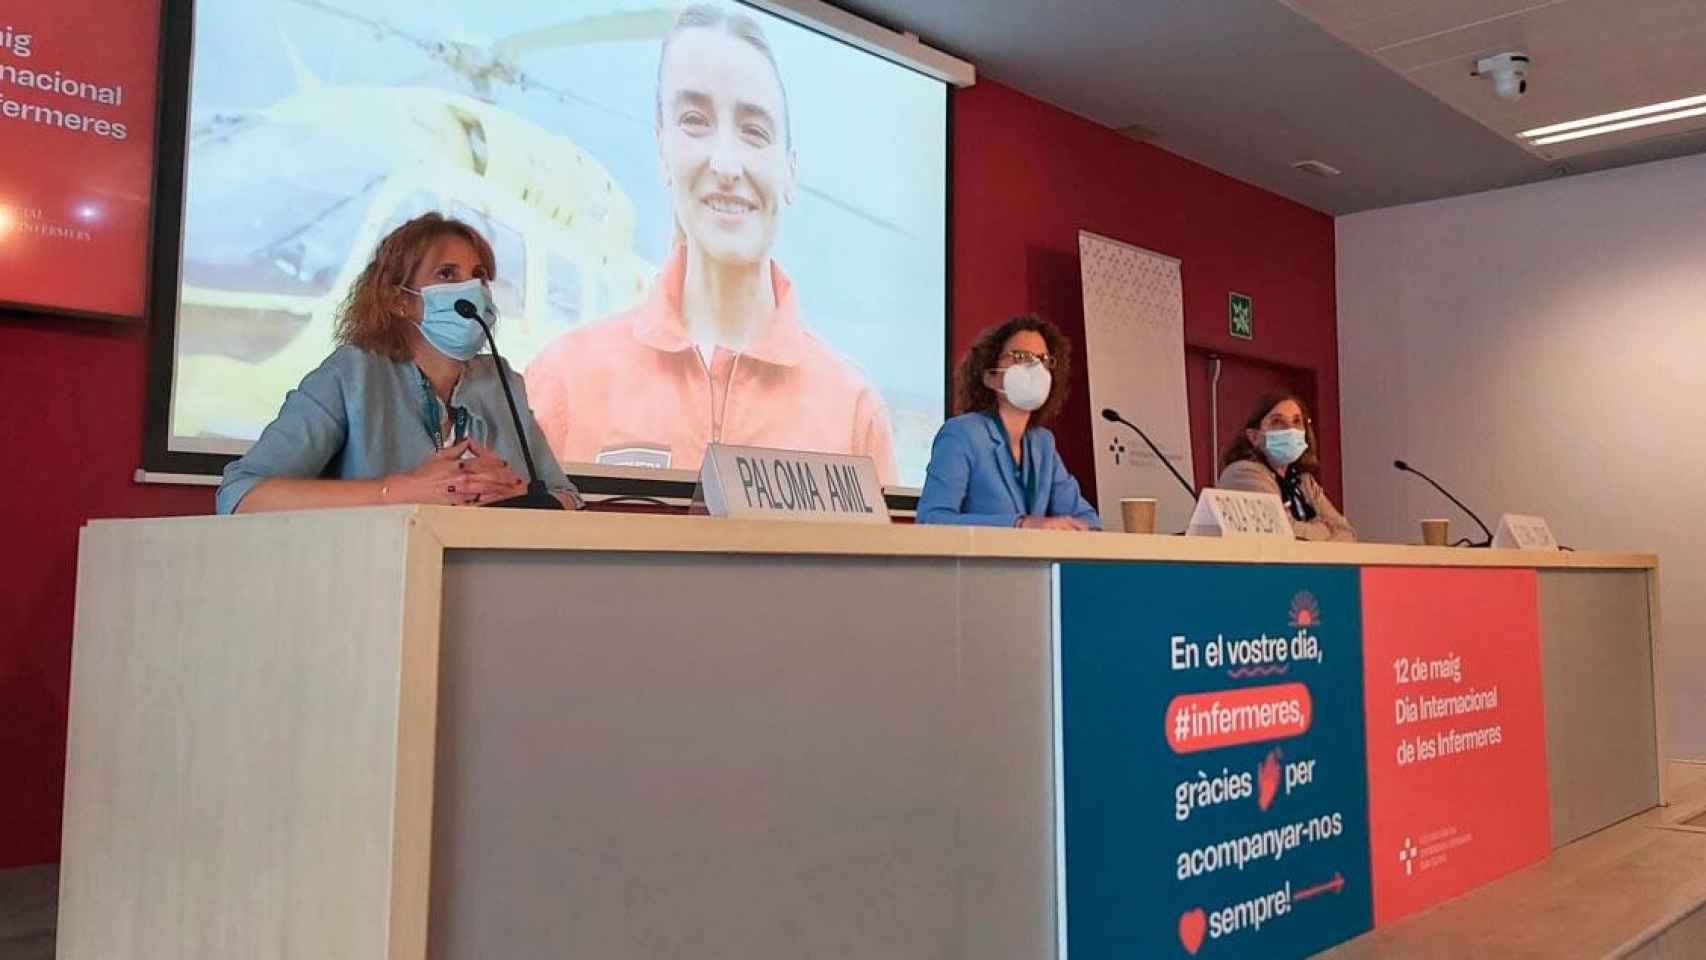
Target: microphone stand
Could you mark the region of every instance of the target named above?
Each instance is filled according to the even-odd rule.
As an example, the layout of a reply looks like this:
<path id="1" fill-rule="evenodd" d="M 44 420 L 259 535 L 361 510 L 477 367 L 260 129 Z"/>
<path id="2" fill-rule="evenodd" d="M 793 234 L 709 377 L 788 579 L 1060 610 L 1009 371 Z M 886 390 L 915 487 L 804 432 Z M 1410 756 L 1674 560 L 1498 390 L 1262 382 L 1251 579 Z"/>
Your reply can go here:
<path id="1" fill-rule="evenodd" d="M 526 492 L 517 496 L 490 503 L 488 507 L 552 510 L 565 510 L 563 503 L 551 494 L 538 472 L 529 446 L 522 420 L 505 372 L 505 364 L 500 356 L 490 329 L 473 303 L 465 299 L 458 299 L 453 306 L 459 315 L 473 320 L 479 325 L 489 344 L 495 363 L 499 380 L 511 414 L 530 479 Z"/>
<path id="2" fill-rule="evenodd" d="M 1193 504 L 1198 496 L 1196 489 L 1176 469 L 1158 447 L 1141 428 L 1125 419 L 1116 411 L 1111 408 L 1104 408 L 1101 413 L 1104 419 L 1125 425 L 1137 434 L 1178 482 L 1191 498 Z"/>
<path id="3" fill-rule="evenodd" d="M 1397 460 L 1393 462 L 1396 469 L 1419 476 L 1476 522 L 1485 535 L 1485 540 L 1467 544 L 1472 548 L 1489 548 L 1493 540 L 1493 534 L 1479 516 L 1466 505 L 1426 474 L 1412 467 L 1405 461 Z"/>

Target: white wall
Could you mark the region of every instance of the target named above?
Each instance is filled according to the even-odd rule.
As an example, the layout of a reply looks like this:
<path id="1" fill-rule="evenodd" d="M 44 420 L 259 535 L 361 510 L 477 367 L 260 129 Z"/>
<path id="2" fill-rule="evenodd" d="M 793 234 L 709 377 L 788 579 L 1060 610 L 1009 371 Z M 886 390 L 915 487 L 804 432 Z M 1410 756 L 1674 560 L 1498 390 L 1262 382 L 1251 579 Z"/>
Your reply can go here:
<path id="1" fill-rule="evenodd" d="M 1395 457 L 1427 471 L 1495 525 L 1500 512 L 1544 514 L 1563 543 L 1583 548 L 1639 548 L 1660 554 L 1671 752 L 1706 759 L 1706 440 L 1706 155 L 1474 195 L 1352 215 L 1337 220 L 1341 411 L 1347 514 L 1368 538 L 1417 543 L 1419 517 L 1451 516 L 1454 536 L 1477 528 L 1418 479 L 1393 469 Z"/>

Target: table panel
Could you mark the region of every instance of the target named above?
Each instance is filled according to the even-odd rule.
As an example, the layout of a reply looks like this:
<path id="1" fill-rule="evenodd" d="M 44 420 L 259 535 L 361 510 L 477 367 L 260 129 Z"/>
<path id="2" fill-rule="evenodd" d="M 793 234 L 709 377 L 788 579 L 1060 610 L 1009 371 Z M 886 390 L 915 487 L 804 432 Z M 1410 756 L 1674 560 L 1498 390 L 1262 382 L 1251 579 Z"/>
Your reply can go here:
<path id="1" fill-rule="evenodd" d="M 1656 805 L 1660 797 L 1647 574 L 1639 571 L 1544 570 L 1538 573 L 1553 844 L 1554 848 Z"/>
<path id="2" fill-rule="evenodd" d="M 725 956 L 1042 957 L 1054 951 L 1047 566 L 1009 562 L 777 557 L 563 554 L 451 550 L 446 561 L 430 948 L 434 956 Z"/>

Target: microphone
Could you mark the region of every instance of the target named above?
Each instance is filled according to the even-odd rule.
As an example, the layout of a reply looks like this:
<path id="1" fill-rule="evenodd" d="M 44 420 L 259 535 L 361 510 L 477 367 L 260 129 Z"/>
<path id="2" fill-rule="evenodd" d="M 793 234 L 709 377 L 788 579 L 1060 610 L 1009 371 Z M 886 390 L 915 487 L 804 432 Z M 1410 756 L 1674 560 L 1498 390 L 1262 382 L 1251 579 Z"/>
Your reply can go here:
<path id="1" fill-rule="evenodd" d="M 1157 446 L 1140 427 L 1125 419 L 1113 408 L 1103 408 L 1101 414 L 1104 419 L 1122 424 L 1133 430 L 1154 453 L 1159 460 L 1186 491 L 1194 503 L 1198 495 L 1196 489 L 1181 475 Z"/>
<path id="2" fill-rule="evenodd" d="M 1493 539 L 1493 535 L 1486 525 L 1473 511 L 1425 473 L 1412 467 L 1405 460 L 1395 460 L 1393 464 L 1398 470 L 1414 474 L 1420 477 L 1464 512 L 1479 525 L 1486 537 L 1485 541 L 1469 543 L 1470 547 L 1481 548 L 1490 547 Z"/>
<path id="3" fill-rule="evenodd" d="M 477 323 L 486 337 L 496 364 L 498 375 L 514 424 L 530 478 L 527 490 L 524 494 L 491 503 L 486 506 L 502 508 L 524 508 L 554 510 L 565 510 L 563 503 L 552 495 L 539 475 L 529 446 L 524 427 L 505 372 L 505 365 L 499 354 L 490 329 L 474 304 L 466 299 L 457 299 L 453 307 L 458 314 Z"/>

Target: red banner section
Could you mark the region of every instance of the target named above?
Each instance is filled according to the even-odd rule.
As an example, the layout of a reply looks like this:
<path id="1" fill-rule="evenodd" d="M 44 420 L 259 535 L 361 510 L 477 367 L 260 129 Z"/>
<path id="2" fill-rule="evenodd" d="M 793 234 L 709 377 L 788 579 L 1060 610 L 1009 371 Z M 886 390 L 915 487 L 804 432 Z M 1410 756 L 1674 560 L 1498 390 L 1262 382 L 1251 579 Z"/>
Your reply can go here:
<path id="1" fill-rule="evenodd" d="M 1375 926 L 1389 923 L 1545 857 L 1549 851 L 1550 831 L 1536 580 L 1533 570 L 1364 568 L 1362 575 L 1363 628 L 1372 876 Z"/>
<path id="2" fill-rule="evenodd" d="M 18 4 L 15 12 L 0 19 L 0 142 L 5 144 L 6 162 L 0 165 L 0 301 L 67 311 L 141 318 L 144 308 L 151 201 L 160 17 L 159 0 L 56 0 L 52 3 Z"/>

